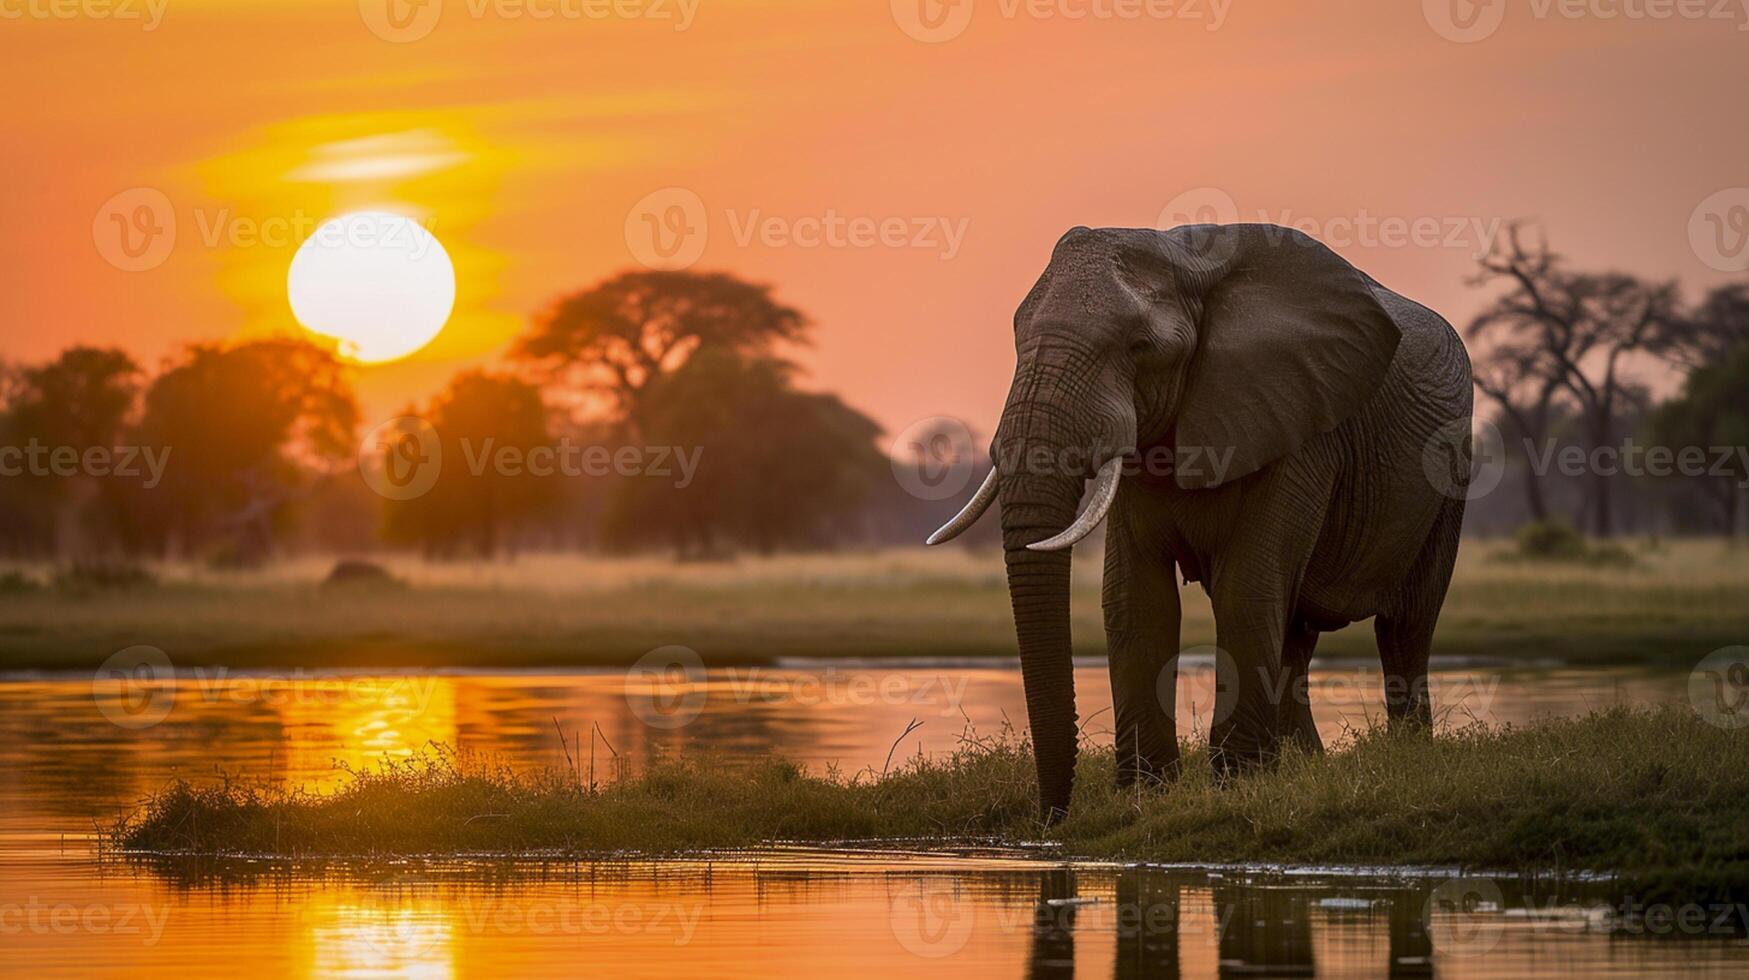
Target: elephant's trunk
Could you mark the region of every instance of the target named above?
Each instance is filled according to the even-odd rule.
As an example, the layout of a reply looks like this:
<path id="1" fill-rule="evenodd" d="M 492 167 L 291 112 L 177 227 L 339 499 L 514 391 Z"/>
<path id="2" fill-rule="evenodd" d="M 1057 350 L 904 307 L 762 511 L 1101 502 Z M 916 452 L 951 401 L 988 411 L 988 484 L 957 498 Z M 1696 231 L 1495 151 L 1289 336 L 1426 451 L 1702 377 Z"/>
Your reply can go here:
<path id="1" fill-rule="evenodd" d="M 1078 477 L 1019 474 L 1003 477 L 1000 494 L 1007 576 L 1014 616 L 1043 815 L 1048 823 L 1066 814 L 1071 794 L 1077 748 L 1077 735 L 1070 625 L 1071 550 L 1033 551 L 1026 546 L 1061 531 L 1074 517 L 1082 482 Z"/>
<path id="2" fill-rule="evenodd" d="M 1043 816 L 1049 822 L 1067 813 L 1073 783 L 1078 737 L 1071 649 L 1070 610 L 1071 551 L 1033 551 L 1027 546 L 1054 537 L 1072 524 L 1090 469 L 1099 462 L 1090 434 L 1106 427 L 1077 398 L 1089 379 L 1071 377 L 1041 361 L 1032 361 L 1018 370 L 997 434 L 993 456 L 1000 474 L 998 487 L 1008 582 L 1014 615 Z"/>

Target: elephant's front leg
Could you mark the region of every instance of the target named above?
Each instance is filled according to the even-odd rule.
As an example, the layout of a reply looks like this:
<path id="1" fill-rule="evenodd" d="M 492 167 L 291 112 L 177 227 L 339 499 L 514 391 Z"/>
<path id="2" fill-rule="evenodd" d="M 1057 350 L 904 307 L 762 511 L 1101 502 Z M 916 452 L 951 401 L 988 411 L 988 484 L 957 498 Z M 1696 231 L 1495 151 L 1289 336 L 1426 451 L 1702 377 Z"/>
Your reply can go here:
<path id="1" fill-rule="evenodd" d="M 1252 492 L 1244 514 L 1215 559 L 1210 592 L 1216 623 L 1217 645 L 1224 662 L 1216 664 L 1220 684 L 1210 731 L 1211 757 L 1217 778 L 1275 759 L 1279 751 L 1284 711 L 1294 697 L 1299 664 L 1288 659 L 1289 626 L 1312 552 L 1316 546 L 1333 483 L 1331 470 L 1292 459 L 1263 478 Z"/>
<path id="2" fill-rule="evenodd" d="M 1148 783 L 1169 780 L 1177 776 L 1179 760 L 1175 720 L 1175 704 L 1181 611 L 1173 563 L 1160 547 L 1144 547 L 1136 516 L 1121 496 L 1108 518 L 1103 599 L 1116 727 L 1117 781 L 1120 788 L 1132 786 L 1138 778 Z"/>

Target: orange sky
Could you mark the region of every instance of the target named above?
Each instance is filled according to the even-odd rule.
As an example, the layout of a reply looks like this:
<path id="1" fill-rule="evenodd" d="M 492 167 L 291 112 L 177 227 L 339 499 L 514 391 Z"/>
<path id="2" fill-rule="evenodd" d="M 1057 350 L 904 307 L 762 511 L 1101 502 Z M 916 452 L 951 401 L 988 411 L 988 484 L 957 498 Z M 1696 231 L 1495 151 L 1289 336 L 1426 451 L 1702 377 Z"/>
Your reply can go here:
<path id="1" fill-rule="evenodd" d="M 594 18 L 608 0 L 351 0 L 0 0 L 1 263 L 5 358 L 40 359 L 75 341 L 123 345 L 152 363 L 188 340 L 238 337 L 292 326 L 283 281 L 300 229 L 345 210 L 377 206 L 418 214 L 450 251 L 459 273 L 456 312 L 439 340 L 406 362 L 359 369 L 359 390 L 374 415 L 430 393 L 459 367 L 492 358 L 550 298 L 636 263 L 638 203 L 665 187 L 696 193 L 708 231 L 698 265 L 768 281 L 819 321 L 811 383 L 839 390 L 894 431 L 923 416 L 953 414 L 988 432 L 1013 367 L 1008 319 L 1062 231 L 1075 224 L 1154 225 L 1171 203 L 1231 205 L 1242 220 L 1308 221 L 1355 263 L 1461 323 L 1478 302 L 1463 284 L 1483 228 L 1520 215 L 1542 219 L 1556 246 L 1579 261 L 1680 278 L 1695 289 L 1727 278 L 1690 243 L 1690 218 L 1714 192 L 1749 185 L 1749 136 L 1741 112 L 1749 75 L 1749 17 L 1651 20 L 1596 12 L 1646 9 L 1640 0 L 1600 0 L 1579 18 L 1539 0 L 1455 1 L 1459 15 L 1505 13 L 1489 37 L 1459 44 L 1432 27 L 1444 0 L 1317 4 L 1284 0 L 1154 0 L 1171 17 L 1147 16 L 1143 0 L 855 0 L 618 0 L 666 18 Z M 174 246 L 154 269 L 122 272 L 99 248 L 100 209 L 134 187 L 160 190 L 176 218 Z M 746 231 L 757 217 L 801 238 L 825 215 L 930 224 L 924 247 L 797 242 Z M 1432 223 L 1438 241 L 1406 244 L 1347 229 L 1368 217 Z M 919 14 L 941 18 L 937 44 L 916 40 Z"/>

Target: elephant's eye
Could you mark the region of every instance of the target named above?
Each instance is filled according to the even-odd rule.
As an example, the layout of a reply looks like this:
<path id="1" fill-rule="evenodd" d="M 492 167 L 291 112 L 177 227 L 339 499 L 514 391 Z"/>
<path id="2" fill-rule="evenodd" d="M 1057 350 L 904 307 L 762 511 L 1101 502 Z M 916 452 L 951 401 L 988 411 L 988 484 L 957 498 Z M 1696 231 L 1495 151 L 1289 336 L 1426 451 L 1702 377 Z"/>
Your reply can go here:
<path id="1" fill-rule="evenodd" d="M 1155 348 L 1151 341 L 1144 337 L 1137 337 L 1131 341 L 1128 348 L 1130 356 L 1139 358 L 1145 356 L 1154 352 Z"/>

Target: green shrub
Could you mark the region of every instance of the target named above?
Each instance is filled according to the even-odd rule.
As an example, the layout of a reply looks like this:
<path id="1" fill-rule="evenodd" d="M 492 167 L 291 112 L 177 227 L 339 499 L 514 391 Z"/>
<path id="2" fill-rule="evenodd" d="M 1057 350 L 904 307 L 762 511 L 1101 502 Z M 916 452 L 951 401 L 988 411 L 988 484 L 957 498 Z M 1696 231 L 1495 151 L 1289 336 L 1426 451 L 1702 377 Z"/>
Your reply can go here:
<path id="1" fill-rule="evenodd" d="M 16 571 L 0 573 L 0 595 L 13 595 L 24 594 L 39 591 L 43 585 L 33 577 Z"/>
<path id="2" fill-rule="evenodd" d="M 1587 553 L 1587 542 L 1579 532 L 1563 522 L 1557 520 L 1532 521 L 1520 527 L 1515 535 L 1519 557 L 1530 559 L 1570 561 L 1584 559 Z"/>
<path id="3" fill-rule="evenodd" d="M 1543 562 L 1569 562 L 1596 566 L 1629 567 L 1635 565 L 1637 560 L 1634 554 L 1625 547 L 1612 543 L 1592 543 L 1570 525 L 1558 520 L 1533 521 L 1521 526 L 1515 534 L 1516 550 L 1510 557 L 1520 560 Z"/>

